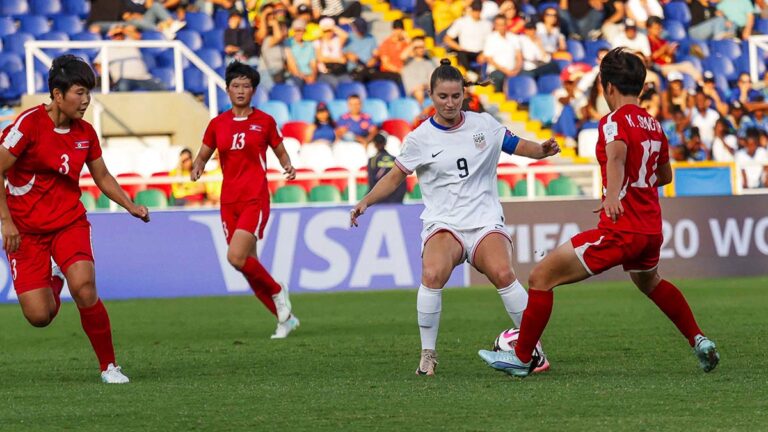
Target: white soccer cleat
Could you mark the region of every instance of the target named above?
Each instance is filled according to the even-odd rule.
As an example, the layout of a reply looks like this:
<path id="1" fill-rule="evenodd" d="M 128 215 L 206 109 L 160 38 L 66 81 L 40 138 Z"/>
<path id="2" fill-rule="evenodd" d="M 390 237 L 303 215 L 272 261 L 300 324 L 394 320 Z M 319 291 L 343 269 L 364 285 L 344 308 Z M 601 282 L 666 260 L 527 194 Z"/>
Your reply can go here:
<path id="1" fill-rule="evenodd" d="M 101 378 L 104 383 L 111 384 L 122 384 L 129 383 L 129 378 L 123 374 L 120 367 L 110 363 L 108 366 L 107 370 L 101 372 Z"/>
<path id="2" fill-rule="evenodd" d="M 293 331 L 300 326 L 300 320 L 295 316 L 291 315 L 289 319 L 284 322 L 279 322 L 276 329 L 274 334 L 271 337 L 271 339 L 281 339 L 285 338 Z"/>
<path id="3" fill-rule="evenodd" d="M 281 288 L 280 292 L 272 296 L 272 298 L 276 308 L 277 317 L 279 322 L 282 323 L 286 322 L 291 316 L 291 304 L 290 302 L 287 288 L 281 284 Z"/>
<path id="4" fill-rule="evenodd" d="M 423 376 L 431 376 L 435 375 L 435 370 L 438 363 L 437 358 L 437 354 L 435 350 L 429 349 L 422 349 L 421 356 L 419 366 L 416 371 L 416 375 Z"/>

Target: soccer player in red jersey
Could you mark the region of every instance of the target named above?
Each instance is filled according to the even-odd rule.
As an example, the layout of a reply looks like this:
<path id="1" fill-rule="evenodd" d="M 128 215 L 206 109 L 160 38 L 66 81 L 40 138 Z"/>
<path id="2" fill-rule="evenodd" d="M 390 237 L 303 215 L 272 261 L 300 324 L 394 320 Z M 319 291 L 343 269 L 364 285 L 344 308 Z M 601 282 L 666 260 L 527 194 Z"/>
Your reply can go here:
<path id="1" fill-rule="evenodd" d="M 279 321 L 273 339 L 284 338 L 299 325 L 299 320 L 292 314 L 287 289 L 276 282 L 259 261 L 256 251 L 256 241 L 261 239 L 270 214 L 270 200 L 266 175 L 266 152 L 270 147 L 281 163 L 287 178 L 291 180 L 295 178 L 295 170 L 282 143 L 282 138 L 273 118 L 260 110 L 251 107 L 251 99 L 260 81 L 260 74 L 250 66 L 235 61 L 227 67 L 225 79 L 232 108 L 211 120 L 203 138 L 203 144 L 193 164 L 191 179 L 195 182 L 203 174 L 205 164 L 218 149 L 223 176 L 221 199 L 221 216 L 223 230 L 229 246 L 227 256 L 229 263 L 244 275 L 255 295 Z"/>
<path id="2" fill-rule="evenodd" d="M 14 286 L 25 318 L 35 327 L 45 327 L 53 321 L 60 308 L 60 296 L 65 277 L 80 314 L 82 326 L 90 341 L 100 363 L 102 380 L 106 383 L 129 383 L 115 360 L 109 316 L 96 291 L 94 261 L 91 243 L 91 228 L 80 200 L 79 176 L 86 163 L 96 184 L 108 197 L 145 222 L 150 221 L 147 207 L 135 205 L 109 172 L 103 160 L 99 141 L 92 126 L 82 119 L 91 101 L 90 91 L 95 86 L 95 76 L 89 65 L 75 56 L 65 55 L 55 59 L 49 73 L 50 104 L 37 106 L 21 113 L 12 125 L 6 128 L 0 137 L 0 177 L 7 182 L 6 193 L 0 195 L 0 216 L 3 245 L 8 257 Z M 51 259 L 59 265 L 51 269 Z"/>
<path id="3" fill-rule="evenodd" d="M 606 100 L 612 112 L 600 120 L 596 153 L 602 174 L 603 200 L 596 212 L 600 212 L 600 220 L 596 229 L 580 233 L 545 257 L 532 271 L 529 277 L 529 301 L 523 316 L 519 338 L 514 351 L 508 352 L 479 351 L 480 356 L 492 367 L 512 375 L 525 377 L 530 373 L 534 348 L 545 328 L 551 314 L 555 287 L 580 281 L 619 265 L 628 272 L 635 285 L 654 302 L 675 325 L 693 348 L 702 369 L 706 372 L 713 370 L 719 362 L 719 355 L 713 342 L 703 335 L 684 296 L 673 284 L 661 278 L 658 269 L 662 239 L 662 221 L 657 188 L 671 182 L 672 172 L 669 161 L 667 140 L 658 121 L 638 106 L 638 97 L 643 87 L 646 71 L 641 58 L 621 48 L 615 48 L 604 57 L 600 65 L 600 78 Z"/>

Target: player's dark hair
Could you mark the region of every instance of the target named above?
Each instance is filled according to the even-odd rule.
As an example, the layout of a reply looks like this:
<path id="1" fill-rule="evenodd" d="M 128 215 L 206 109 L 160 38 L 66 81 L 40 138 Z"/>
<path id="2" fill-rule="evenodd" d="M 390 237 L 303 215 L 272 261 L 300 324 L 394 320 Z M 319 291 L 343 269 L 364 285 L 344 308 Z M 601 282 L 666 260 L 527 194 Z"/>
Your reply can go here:
<path id="1" fill-rule="evenodd" d="M 602 60 L 600 64 L 600 78 L 604 91 L 606 91 L 608 83 L 612 84 L 622 95 L 629 96 L 638 96 L 643 89 L 646 75 L 646 68 L 642 61 L 638 56 L 620 47 L 608 52 Z"/>
<path id="2" fill-rule="evenodd" d="M 233 80 L 239 78 L 244 77 L 250 80 L 253 88 L 256 89 L 260 82 L 260 74 L 253 67 L 235 60 L 227 66 L 225 73 L 226 86 L 228 87 Z"/>
<path id="3" fill-rule="evenodd" d="M 49 70 L 48 85 L 51 98 L 53 99 L 53 91 L 58 88 L 64 95 L 73 85 L 79 85 L 90 90 L 95 87 L 96 80 L 95 75 L 89 64 L 79 57 L 70 54 L 66 54 L 55 58 Z"/>
<path id="4" fill-rule="evenodd" d="M 453 81 L 462 83 L 463 87 L 476 86 L 486 86 L 490 84 L 490 80 L 486 80 L 478 82 L 469 81 L 465 79 L 461 73 L 456 67 L 452 66 L 450 60 L 446 58 L 440 59 L 440 65 L 433 72 L 430 78 L 430 92 L 434 89 L 438 81 Z"/>

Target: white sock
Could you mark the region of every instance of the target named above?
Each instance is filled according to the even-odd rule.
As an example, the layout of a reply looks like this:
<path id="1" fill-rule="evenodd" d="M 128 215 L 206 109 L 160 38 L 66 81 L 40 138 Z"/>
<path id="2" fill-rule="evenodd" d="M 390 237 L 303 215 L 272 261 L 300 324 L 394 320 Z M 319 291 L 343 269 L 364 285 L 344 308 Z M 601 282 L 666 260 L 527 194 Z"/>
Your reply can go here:
<path id="1" fill-rule="evenodd" d="M 433 289 L 420 285 L 417 296 L 417 301 L 418 323 L 421 337 L 422 349 L 435 349 L 439 326 L 442 300 L 442 289 Z"/>
<path id="2" fill-rule="evenodd" d="M 505 309 L 512 320 L 516 328 L 520 328 L 520 324 L 522 320 L 523 313 L 527 305 L 528 299 L 528 294 L 522 285 L 517 279 L 513 283 L 506 287 L 498 290 L 500 296 L 504 305 Z"/>

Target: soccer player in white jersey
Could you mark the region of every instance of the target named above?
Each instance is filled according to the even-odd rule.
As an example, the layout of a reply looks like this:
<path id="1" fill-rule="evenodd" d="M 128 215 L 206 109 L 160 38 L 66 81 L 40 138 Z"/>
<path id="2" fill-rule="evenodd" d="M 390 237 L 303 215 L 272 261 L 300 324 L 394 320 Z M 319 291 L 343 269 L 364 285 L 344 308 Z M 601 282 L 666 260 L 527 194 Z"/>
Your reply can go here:
<path id="1" fill-rule="evenodd" d="M 351 211 L 351 225 L 357 226 L 357 220 L 368 207 L 386 198 L 413 172 L 417 172 L 424 202 L 422 241 L 422 278 L 417 297 L 417 311 L 422 345 L 421 360 L 416 373 L 420 375 L 433 375 L 437 364 L 436 344 L 440 319 L 442 290 L 455 267 L 466 260 L 486 276 L 498 290 L 506 310 L 518 328 L 528 299 L 526 291 L 516 278 L 512 265 L 512 248 L 510 236 L 505 229 L 503 214 L 498 195 L 496 170 L 501 151 L 537 159 L 555 155 L 560 150 L 553 138 L 540 144 L 519 138 L 488 114 L 461 111 L 465 86 L 472 85 L 444 58 L 430 77 L 430 94 L 437 113 L 406 136 L 402 154 L 396 158 L 396 169 L 391 170 Z M 543 357 L 538 369 L 545 370 L 550 366 Z"/>

